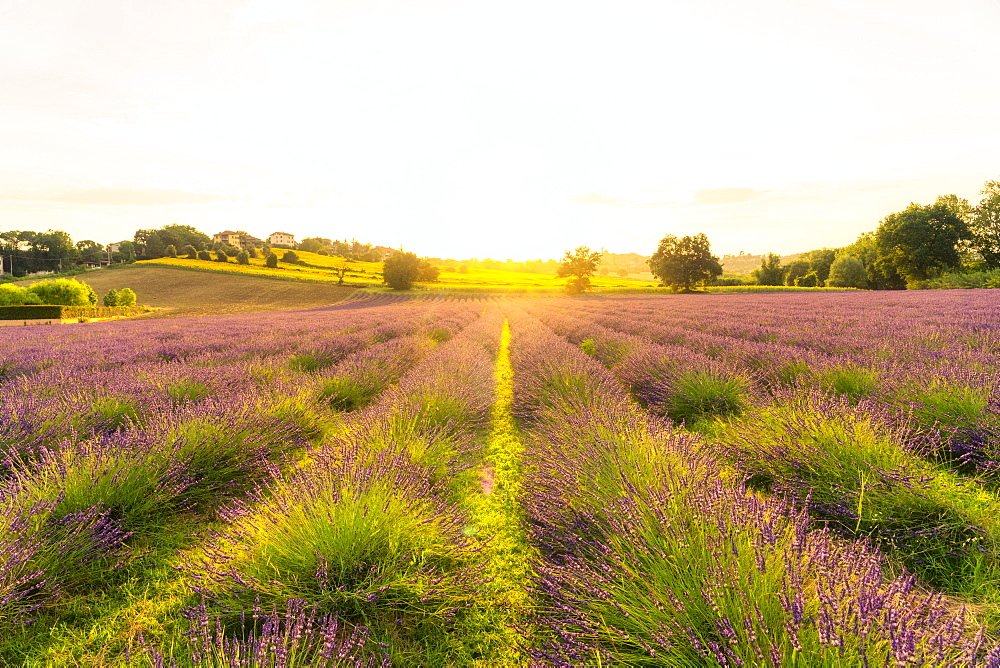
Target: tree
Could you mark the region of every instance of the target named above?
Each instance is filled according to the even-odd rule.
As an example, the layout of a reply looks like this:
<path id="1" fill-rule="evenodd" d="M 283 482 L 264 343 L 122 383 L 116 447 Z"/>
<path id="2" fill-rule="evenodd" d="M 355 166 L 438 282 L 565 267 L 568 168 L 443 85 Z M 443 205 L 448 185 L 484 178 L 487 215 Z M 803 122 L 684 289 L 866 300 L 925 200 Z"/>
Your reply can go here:
<path id="1" fill-rule="evenodd" d="M 388 257 L 385 261 L 383 267 L 383 282 L 393 289 L 398 290 L 410 289 L 415 281 L 419 280 L 421 269 L 421 262 L 416 254 L 399 250 Z"/>
<path id="2" fill-rule="evenodd" d="M 426 259 L 422 259 L 420 262 L 420 272 L 418 280 L 422 282 L 434 282 L 438 280 L 440 274 L 440 270 Z"/>
<path id="3" fill-rule="evenodd" d="M 211 261 L 211 255 L 209 251 L 205 250 L 198 251 L 198 259 L 205 261 Z"/>
<path id="4" fill-rule="evenodd" d="M 883 270 L 893 269 L 908 281 L 924 280 L 938 274 L 943 270 L 956 267 L 960 264 L 959 243 L 972 237 L 967 224 L 946 204 L 940 203 L 923 206 L 913 203 L 904 211 L 888 215 L 883 219 L 875 233 L 876 263 Z"/>
<path id="5" fill-rule="evenodd" d="M 117 301 L 118 291 L 115 289 L 110 289 L 106 294 L 103 299 L 103 305 L 106 307 L 113 307 L 117 306 Z"/>
<path id="6" fill-rule="evenodd" d="M 184 246 L 191 245 L 197 248 L 203 246 L 207 247 L 211 242 L 211 238 L 206 234 L 188 225 L 170 224 L 160 228 L 156 233 L 160 242 L 167 246 L 172 245 L 176 248 L 183 248 Z"/>
<path id="7" fill-rule="evenodd" d="M 90 240 L 85 240 L 76 243 L 76 247 L 79 253 L 80 260 L 84 262 L 99 263 L 105 259 L 104 248 L 102 245 Z"/>
<path id="8" fill-rule="evenodd" d="M 803 276 L 796 279 L 794 285 L 798 287 L 819 287 L 819 278 L 817 272 L 811 271 Z"/>
<path id="9" fill-rule="evenodd" d="M 171 244 L 166 246 L 165 253 L 165 257 L 172 258 L 177 258 L 177 251 L 174 245 Z"/>
<path id="10" fill-rule="evenodd" d="M 298 250 L 307 252 L 320 253 L 327 250 L 333 243 L 331 240 L 317 237 L 309 237 L 302 239 L 298 245 Z"/>
<path id="11" fill-rule="evenodd" d="M 119 243 L 119 250 L 117 254 L 113 255 L 114 259 L 124 262 L 134 262 L 136 258 L 136 247 L 133 241 L 124 240 Z"/>
<path id="12" fill-rule="evenodd" d="M 75 264 L 79 256 L 79 252 L 68 233 L 56 230 L 49 230 L 44 233 L 35 234 L 31 241 L 32 252 L 37 260 L 37 268 L 33 268 L 32 271 L 43 270 L 62 270 L 66 265 Z"/>
<path id="13" fill-rule="evenodd" d="M 648 261 L 649 270 L 660 280 L 661 284 L 683 292 L 692 292 L 696 286 L 706 284 L 722 275 L 723 270 L 718 257 L 711 254 L 710 244 L 706 234 L 700 233 L 693 236 L 678 237 L 668 234 L 660 242 L 658 248 Z"/>
<path id="14" fill-rule="evenodd" d="M 629 272 L 627 268 L 619 268 L 616 273 L 619 277 L 623 277 L 623 278 L 628 276 Z"/>
<path id="15" fill-rule="evenodd" d="M 266 267 L 274 269 L 278 268 L 278 260 L 277 256 L 273 253 L 268 253 L 265 258 L 265 263 Z"/>
<path id="16" fill-rule="evenodd" d="M 785 265 L 783 269 L 784 273 L 784 284 L 790 286 L 794 286 L 797 279 L 803 277 L 811 271 L 809 259 L 802 257 L 790 261 L 788 265 Z"/>
<path id="17" fill-rule="evenodd" d="M 760 267 L 750 272 L 757 285 L 776 286 L 783 284 L 784 269 L 780 263 L 781 257 L 774 253 L 768 253 L 763 256 Z"/>
<path id="18" fill-rule="evenodd" d="M 982 259 L 983 263 L 988 270 L 1000 267 L 1000 181 L 987 181 L 981 193 L 982 197 L 979 203 L 972 212 L 970 226 L 972 247 Z"/>
<path id="19" fill-rule="evenodd" d="M 291 263 L 295 263 L 299 262 L 299 257 L 293 250 L 289 250 L 282 256 L 281 260 L 282 262 Z"/>
<path id="20" fill-rule="evenodd" d="M 854 256 L 858 258 L 864 267 L 867 281 L 867 288 L 875 290 L 898 289 L 906 289 L 905 281 L 893 267 L 880 267 L 876 262 L 878 254 L 875 244 L 875 231 L 864 233 L 852 244 L 839 250 L 841 254 Z"/>
<path id="21" fill-rule="evenodd" d="M 561 278 L 568 278 L 565 288 L 569 294 L 581 294 L 590 288 L 590 277 L 596 272 L 603 253 L 590 251 L 589 247 L 581 246 L 571 252 L 567 250 L 557 269 L 557 276 Z"/>
<path id="22" fill-rule="evenodd" d="M 825 248 L 816 250 L 810 251 L 808 258 L 811 271 L 816 273 L 819 285 L 823 285 L 828 277 L 831 266 L 836 256 L 836 250 Z"/>
<path id="23" fill-rule="evenodd" d="M 227 252 L 224 248 L 219 248 L 216 252 L 216 261 L 225 263 L 228 262 L 229 256 Z"/>
<path id="24" fill-rule="evenodd" d="M 247 251 L 249 255 L 250 259 L 251 258 L 257 259 L 259 257 L 257 248 L 251 246 Z"/>
<path id="25" fill-rule="evenodd" d="M 137 296 L 135 292 L 129 288 L 124 288 L 118 292 L 116 306 L 123 307 L 128 307 L 135 306 L 137 302 Z"/>
<path id="26" fill-rule="evenodd" d="M 198 251 L 196 249 L 193 245 L 187 245 L 183 247 L 182 252 L 188 259 L 197 259 L 197 255 Z"/>
<path id="27" fill-rule="evenodd" d="M 829 275 L 825 283 L 828 287 L 850 287 L 863 289 L 867 287 L 868 283 L 865 268 L 861 261 L 854 256 L 842 254 L 835 259 L 830 268 Z"/>
<path id="28" fill-rule="evenodd" d="M 249 265 L 249 254 L 246 250 L 242 250 L 237 253 L 236 259 L 237 263 L 244 265 Z"/>
<path id="29" fill-rule="evenodd" d="M 143 257 L 151 259 L 164 257 L 167 244 L 161 238 L 158 230 L 148 229 L 139 229 L 134 234 L 134 243 L 136 247 L 137 254 Z"/>

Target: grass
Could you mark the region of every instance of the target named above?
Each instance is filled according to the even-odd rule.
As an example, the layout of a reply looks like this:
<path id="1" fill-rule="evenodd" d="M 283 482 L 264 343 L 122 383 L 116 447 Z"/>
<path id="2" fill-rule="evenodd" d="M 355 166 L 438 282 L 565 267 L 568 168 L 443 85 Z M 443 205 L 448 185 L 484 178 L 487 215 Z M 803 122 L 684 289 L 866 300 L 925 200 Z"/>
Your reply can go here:
<path id="1" fill-rule="evenodd" d="M 471 611 L 466 631 L 473 638 L 467 641 L 477 665 L 524 665 L 526 658 L 522 648 L 528 643 L 527 613 L 531 606 L 531 599 L 527 592 L 531 573 L 532 552 L 523 527 L 523 510 L 520 502 L 523 492 L 523 448 L 511 410 L 514 396 L 514 381 L 510 358 L 510 327 L 505 319 L 495 368 L 496 394 L 491 417 L 491 430 L 487 447 L 486 461 L 468 501 L 471 508 L 471 524 L 468 529 L 482 549 L 488 583 L 485 588 L 486 595 L 479 598 Z"/>
<path id="2" fill-rule="evenodd" d="M 225 624 L 237 624 L 241 613 L 285 607 L 290 601 L 301 600 L 323 612 L 337 613 L 344 622 L 369 629 L 373 641 L 391 645 L 390 654 L 396 664 L 413 665 L 426 661 L 439 663 L 448 644 L 447 637 L 456 615 L 467 606 L 478 588 L 477 576 L 468 569 L 471 556 L 462 537 L 458 520 L 427 484 L 418 468 L 398 456 L 365 456 L 340 463 L 326 461 L 314 465 L 288 483 L 278 485 L 237 514 L 230 515 L 229 529 L 207 548 L 208 561 L 189 565 L 191 576 L 228 616 Z"/>
<path id="3" fill-rule="evenodd" d="M 728 417 L 741 413 L 747 406 L 750 383 L 746 378 L 718 373 L 706 370 L 684 371 L 671 380 L 669 393 L 658 409 L 662 409 L 671 420 L 691 427 L 700 422 L 708 421 L 718 417 Z"/>
<path id="4" fill-rule="evenodd" d="M 813 514 L 844 535 L 871 540 L 930 585 L 974 603 L 985 605 L 994 621 L 1000 619 L 1000 604 L 992 584 L 1000 580 L 1000 501 L 994 493 L 975 482 L 926 460 L 906 449 L 907 433 L 892 429 L 860 410 L 842 405 L 797 399 L 759 408 L 734 421 L 720 439 L 720 451 L 750 475 L 752 486 L 777 491 L 808 504 Z"/>

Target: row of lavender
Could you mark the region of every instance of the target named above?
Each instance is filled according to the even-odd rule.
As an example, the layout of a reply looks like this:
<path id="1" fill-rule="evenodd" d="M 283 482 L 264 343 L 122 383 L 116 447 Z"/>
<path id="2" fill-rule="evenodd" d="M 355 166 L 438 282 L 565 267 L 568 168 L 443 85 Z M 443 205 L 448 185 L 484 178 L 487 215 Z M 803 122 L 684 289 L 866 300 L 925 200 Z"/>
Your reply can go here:
<path id="1" fill-rule="evenodd" d="M 977 621 L 948 599 L 927 591 L 912 574 L 892 575 L 892 564 L 865 541 L 846 541 L 813 524 L 800 505 L 779 496 L 763 496 L 745 487 L 741 473 L 710 453 L 704 441 L 641 409 L 626 393 L 618 375 L 560 337 L 540 321 L 512 306 L 508 308 L 514 334 L 519 414 L 530 425 L 529 456 L 536 466 L 526 503 L 533 541 L 539 551 L 535 657 L 544 664 L 568 665 L 619 663 L 634 665 L 990 665 L 997 662 Z M 520 306 L 556 317 L 553 306 L 524 301 Z"/>
<path id="2" fill-rule="evenodd" d="M 181 540 L 185 555 L 180 566 L 191 590 L 177 601 L 195 621 L 187 661 L 209 651 L 221 656 L 269 651 L 301 663 L 382 660 L 387 653 L 363 638 L 398 635 L 398 628 L 362 629 L 385 598 L 386 618 L 426 613 L 428 624 L 445 623 L 453 602 L 428 610 L 435 581 L 450 578 L 470 592 L 467 549 L 458 530 L 457 479 L 476 457 L 471 448 L 491 401 L 492 355 L 499 329 L 496 312 L 484 313 L 482 302 L 437 300 L 366 307 L 363 302 L 309 313 L 125 323 L 45 330 L 37 339 L 6 331 L 0 368 L 0 507 L 0 627 L 12 633 L 3 649 L 5 661 L 43 656 L 52 638 L 38 627 L 62 623 L 58 614 L 71 601 L 137 587 L 163 554 L 156 544 L 179 526 L 191 529 Z M 276 592 L 259 569 L 279 563 L 284 539 L 287 585 Z M 243 618 L 245 640 L 213 635 L 213 624 L 233 624 Z M 331 525 L 349 534 L 332 535 L 317 518 L 335 510 L 353 519 Z M 362 545 L 372 525 L 403 533 Z M 121 649 L 127 652 L 143 645 L 133 630 Z M 205 544 L 196 532 L 208 529 L 214 537 Z M 171 631 L 177 620 L 167 620 L 156 632 Z M 294 631 L 299 641 L 273 642 Z M 304 540 L 313 540 L 316 549 L 302 551 Z M 147 642 L 154 658 L 164 653 Z M 311 526 L 318 535 L 298 535 Z"/>

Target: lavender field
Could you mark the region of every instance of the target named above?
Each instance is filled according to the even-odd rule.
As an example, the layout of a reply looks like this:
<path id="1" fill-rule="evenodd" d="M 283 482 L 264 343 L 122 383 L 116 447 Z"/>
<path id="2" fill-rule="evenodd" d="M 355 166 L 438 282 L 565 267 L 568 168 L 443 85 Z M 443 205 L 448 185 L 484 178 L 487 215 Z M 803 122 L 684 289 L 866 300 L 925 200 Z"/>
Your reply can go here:
<path id="1" fill-rule="evenodd" d="M 426 299 L 373 296 L 306 311 L 0 330 L 0 665 L 271 666 L 1000 666 L 1000 292 L 989 290 L 928 292 Z"/>

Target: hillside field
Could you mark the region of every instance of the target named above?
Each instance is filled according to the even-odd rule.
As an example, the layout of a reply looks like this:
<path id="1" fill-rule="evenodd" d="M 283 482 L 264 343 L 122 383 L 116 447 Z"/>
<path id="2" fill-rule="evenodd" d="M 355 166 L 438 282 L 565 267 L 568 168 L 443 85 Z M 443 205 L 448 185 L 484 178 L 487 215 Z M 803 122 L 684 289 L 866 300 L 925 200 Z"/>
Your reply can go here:
<path id="1" fill-rule="evenodd" d="M 279 262 L 276 269 L 267 269 L 262 258 L 250 259 L 249 265 L 240 265 L 233 261 L 227 263 L 179 258 L 164 258 L 140 261 L 137 265 L 154 265 L 185 268 L 213 272 L 227 272 L 250 275 L 279 277 L 291 280 L 326 282 L 339 282 L 338 268 L 347 265 L 344 284 L 360 287 L 376 287 L 382 285 L 382 263 L 361 262 L 300 251 L 295 251 L 305 265 Z M 538 291 L 561 291 L 567 279 L 548 274 L 476 268 L 469 268 L 467 273 L 442 269 L 436 282 L 417 282 L 418 289 L 438 291 L 503 290 Z M 655 283 L 639 281 L 627 278 L 594 276 L 591 280 L 594 288 L 630 288 L 653 287 Z"/>
<path id="2" fill-rule="evenodd" d="M 131 288 L 137 293 L 138 303 L 159 309 L 142 317 L 143 319 L 245 313 L 275 310 L 287 310 L 319 307 L 338 302 L 354 292 L 355 288 L 321 284 L 271 280 L 219 273 L 209 274 L 165 267 L 137 264 L 118 269 L 92 271 L 76 277 L 80 281 L 89 283 L 101 297 L 111 289 Z M 16 284 L 27 284 L 35 281 L 23 281 Z"/>
<path id="3" fill-rule="evenodd" d="M 552 297 L 448 296 L 363 293 L 324 310 L 195 318 L 112 322 L 0 332 L 0 665 L 55 666 L 876 666 L 995 666 L 1000 652 L 1000 291 Z"/>

